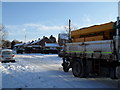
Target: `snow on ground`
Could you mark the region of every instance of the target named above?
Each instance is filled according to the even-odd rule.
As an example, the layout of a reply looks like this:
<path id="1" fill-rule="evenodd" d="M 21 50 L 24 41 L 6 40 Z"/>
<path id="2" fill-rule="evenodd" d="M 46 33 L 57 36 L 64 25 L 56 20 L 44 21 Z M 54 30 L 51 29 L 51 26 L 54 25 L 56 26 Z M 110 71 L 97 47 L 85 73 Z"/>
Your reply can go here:
<path id="1" fill-rule="evenodd" d="M 14 63 L 3 63 L 1 67 L 0 66 L 0 71 L 2 71 L 2 88 L 117 88 L 118 86 L 118 80 L 112 80 L 108 78 L 77 78 L 73 76 L 71 71 L 67 73 L 63 72 L 61 64 L 62 63 L 62 59 L 57 56 L 59 55 L 55 54 L 17 54 L 16 57 L 16 62 Z"/>
<path id="2" fill-rule="evenodd" d="M 2 89 L 2 72 L 1 68 L 2 64 L 0 62 L 0 89 Z"/>

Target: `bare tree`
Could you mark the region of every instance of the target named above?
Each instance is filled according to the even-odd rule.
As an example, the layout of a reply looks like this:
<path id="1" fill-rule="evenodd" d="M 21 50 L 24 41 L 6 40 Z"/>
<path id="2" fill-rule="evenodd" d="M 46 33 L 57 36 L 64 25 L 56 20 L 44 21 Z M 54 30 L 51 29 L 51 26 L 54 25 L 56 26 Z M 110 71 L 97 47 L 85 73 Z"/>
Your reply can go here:
<path id="1" fill-rule="evenodd" d="M 11 48 L 11 42 L 8 40 L 3 40 L 4 44 L 3 42 L 3 48 Z"/>
<path id="2" fill-rule="evenodd" d="M 1 24 L 0 25 L 0 47 L 1 49 L 4 43 L 4 41 L 7 35 L 7 33 L 5 29 L 5 26 Z"/>

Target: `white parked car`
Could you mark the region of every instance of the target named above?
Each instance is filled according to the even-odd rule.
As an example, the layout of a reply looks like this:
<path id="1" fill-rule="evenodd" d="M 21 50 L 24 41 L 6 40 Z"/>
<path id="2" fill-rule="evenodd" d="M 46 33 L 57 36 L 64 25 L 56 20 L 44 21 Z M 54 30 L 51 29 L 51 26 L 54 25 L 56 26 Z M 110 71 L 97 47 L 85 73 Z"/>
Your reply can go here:
<path id="1" fill-rule="evenodd" d="M 0 61 L 3 62 L 15 62 L 15 55 L 14 55 L 12 50 L 10 49 L 1 49 L 0 52 Z"/>

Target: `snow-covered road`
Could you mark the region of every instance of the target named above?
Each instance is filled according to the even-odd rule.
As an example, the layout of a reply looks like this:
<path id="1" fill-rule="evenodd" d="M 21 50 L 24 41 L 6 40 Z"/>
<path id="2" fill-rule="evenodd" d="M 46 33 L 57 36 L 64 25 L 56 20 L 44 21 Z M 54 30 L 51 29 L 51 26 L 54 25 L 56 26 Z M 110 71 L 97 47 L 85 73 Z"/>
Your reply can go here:
<path id="1" fill-rule="evenodd" d="M 14 63 L 3 63 L 1 67 L 0 65 L 0 71 L 2 71 L 2 88 L 118 88 L 118 80 L 113 80 L 109 78 L 77 78 L 73 76 L 71 70 L 67 73 L 63 72 L 61 64 L 62 63 L 62 59 L 57 56 L 59 55 L 55 54 L 17 54 L 16 57 L 16 62 Z"/>

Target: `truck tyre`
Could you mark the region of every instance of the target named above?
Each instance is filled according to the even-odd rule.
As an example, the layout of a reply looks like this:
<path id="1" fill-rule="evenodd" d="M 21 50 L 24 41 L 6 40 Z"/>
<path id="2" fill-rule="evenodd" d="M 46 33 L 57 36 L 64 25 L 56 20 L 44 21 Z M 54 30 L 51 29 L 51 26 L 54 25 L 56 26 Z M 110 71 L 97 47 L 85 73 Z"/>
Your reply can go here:
<path id="1" fill-rule="evenodd" d="M 63 68 L 64 72 L 68 72 L 69 70 L 68 63 L 63 63 L 62 66 L 63 64 Z"/>
<path id="2" fill-rule="evenodd" d="M 112 79 L 117 79 L 116 74 L 116 68 L 111 68 L 110 77 Z"/>
<path id="3" fill-rule="evenodd" d="M 72 68 L 72 72 L 75 77 L 80 77 L 80 78 L 84 77 L 84 71 L 82 63 L 78 61 L 75 61 L 73 64 Z"/>
<path id="4" fill-rule="evenodd" d="M 64 72 L 68 72 L 70 67 L 70 62 L 68 58 L 63 58 L 63 64 L 62 62 L 63 70 Z"/>

